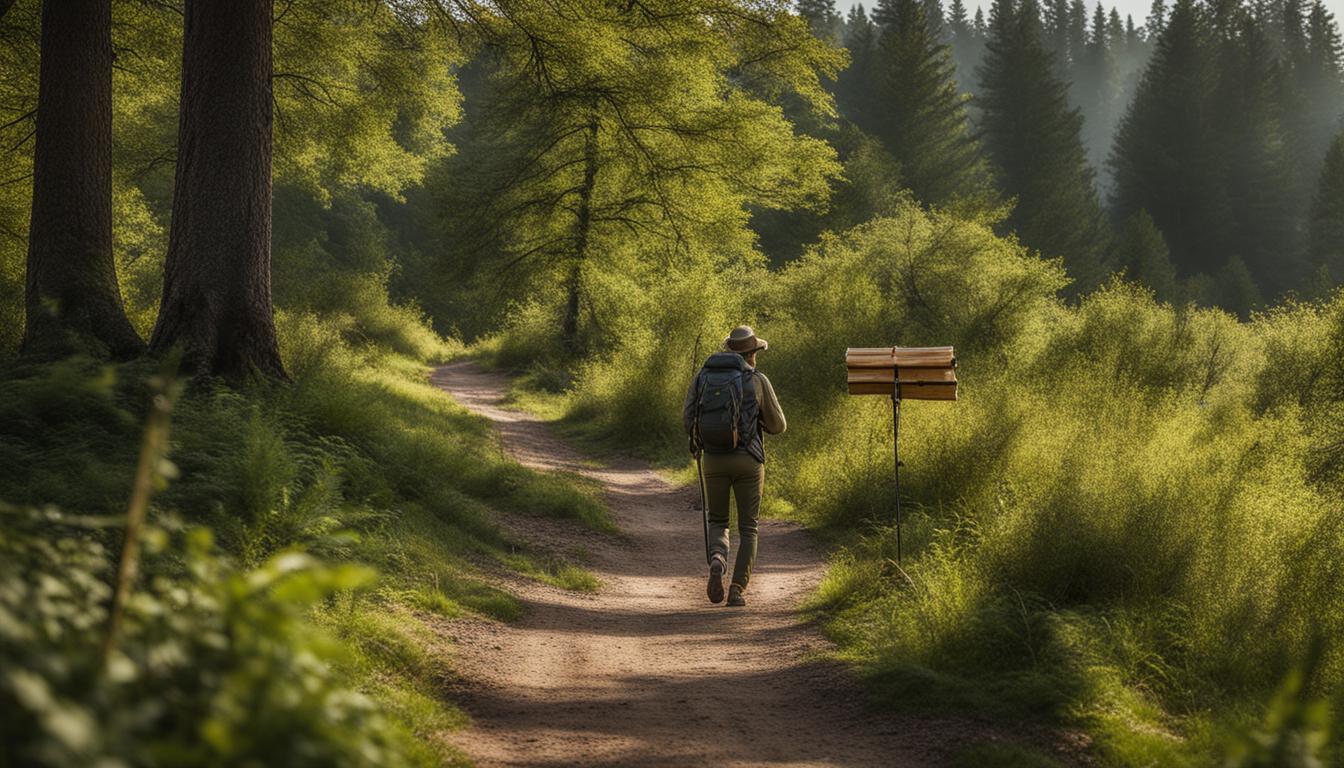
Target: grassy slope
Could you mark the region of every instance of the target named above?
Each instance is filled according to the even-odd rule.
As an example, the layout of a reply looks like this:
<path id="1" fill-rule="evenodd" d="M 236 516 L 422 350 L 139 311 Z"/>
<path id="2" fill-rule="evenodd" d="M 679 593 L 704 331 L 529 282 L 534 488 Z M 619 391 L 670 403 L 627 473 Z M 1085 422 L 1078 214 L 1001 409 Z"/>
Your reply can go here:
<path id="1" fill-rule="evenodd" d="M 372 591 L 326 601 L 314 620 L 345 644 L 343 675 L 381 704 L 403 731 L 414 735 L 409 751 L 423 765 L 457 760 L 435 734 L 461 726 L 464 719 L 442 696 L 442 684 L 451 674 L 450 649 L 435 631 L 437 620 L 471 612 L 507 621 L 519 615 L 517 600 L 481 579 L 482 568 L 504 567 L 571 589 L 593 589 L 597 584 L 580 566 L 534 552 L 507 540 L 492 520 L 495 509 L 556 516 L 603 530 L 611 527 L 604 507 L 593 487 L 528 471 L 502 456 L 488 425 L 427 384 L 424 364 L 370 348 L 355 350 L 313 316 L 285 318 L 281 343 L 293 383 L 191 389 L 175 407 L 171 456 L 181 474 L 156 500 L 156 518 L 169 513 L 213 529 L 217 541 L 245 567 L 296 546 L 330 559 L 368 563 L 382 574 Z M 151 368 L 145 363 L 114 367 L 75 361 L 54 366 L 12 367 L 0 378 L 0 459 L 9 469 L 0 475 L 0 499 L 25 505 L 53 505 L 94 515 L 122 515 L 133 466 Z"/>

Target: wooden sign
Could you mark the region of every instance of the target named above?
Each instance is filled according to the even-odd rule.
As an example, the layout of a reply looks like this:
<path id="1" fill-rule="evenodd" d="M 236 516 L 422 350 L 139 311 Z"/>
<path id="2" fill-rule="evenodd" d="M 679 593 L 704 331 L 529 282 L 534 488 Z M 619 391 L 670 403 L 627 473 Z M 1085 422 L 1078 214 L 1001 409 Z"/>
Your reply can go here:
<path id="1" fill-rule="evenodd" d="M 919 348 L 907 347 L 853 348 L 846 350 L 846 363 L 848 371 L 848 392 L 853 395 L 893 395 L 900 400 L 930 400 L 955 401 L 957 397 L 956 361 L 953 348 L 948 346 Z"/>
<path id="2" fill-rule="evenodd" d="M 956 360 L 952 346 L 915 348 L 907 347 L 850 348 L 846 352 L 848 392 L 853 395 L 883 395 L 891 398 L 893 417 L 893 444 L 897 562 L 901 561 L 901 510 L 899 470 L 902 465 L 899 456 L 899 435 L 901 400 L 932 400 L 953 401 L 957 400 Z"/>

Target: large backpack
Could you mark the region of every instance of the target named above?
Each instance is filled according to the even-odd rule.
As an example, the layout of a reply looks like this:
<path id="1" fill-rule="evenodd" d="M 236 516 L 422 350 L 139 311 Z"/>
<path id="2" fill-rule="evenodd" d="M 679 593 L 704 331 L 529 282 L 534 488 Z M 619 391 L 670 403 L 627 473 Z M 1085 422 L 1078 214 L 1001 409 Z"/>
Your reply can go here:
<path id="1" fill-rule="evenodd" d="M 697 376 L 697 397 L 692 439 L 708 453 L 732 453 L 740 449 L 751 449 L 758 441 L 759 408 L 753 378 L 754 371 L 739 354 L 729 352 L 711 354 Z"/>

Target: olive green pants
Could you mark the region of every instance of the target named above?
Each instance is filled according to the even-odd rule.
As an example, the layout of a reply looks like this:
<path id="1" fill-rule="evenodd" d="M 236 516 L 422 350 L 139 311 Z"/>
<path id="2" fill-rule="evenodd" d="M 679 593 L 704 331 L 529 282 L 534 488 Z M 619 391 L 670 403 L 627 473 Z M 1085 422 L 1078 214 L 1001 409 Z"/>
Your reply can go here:
<path id="1" fill-rule="evenodd" d="M 747 454 L 706 454 L 702 457 L 708 514 L 708 544 L 710 557 L 721 556 L 727 563 L 730 541 L 730 492 L 736 502 L 739 543 L 731 582 L 746 591 L 757 552 L 759 510 L 764 477 L 764 465 Z"/>

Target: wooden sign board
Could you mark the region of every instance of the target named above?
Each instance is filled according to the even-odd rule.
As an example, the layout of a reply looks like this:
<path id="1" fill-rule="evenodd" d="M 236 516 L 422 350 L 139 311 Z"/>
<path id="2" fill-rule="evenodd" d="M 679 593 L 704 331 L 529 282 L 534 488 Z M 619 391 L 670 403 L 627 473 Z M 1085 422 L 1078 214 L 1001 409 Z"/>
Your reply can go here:
<path id="1" fill-rule="evenodd" d="M 908 347 L 850 348 L 846 353 L 849 393 L 853 395 L 894 395 L 901 400 L 930 400 L 955 401 L 957 397 L 956 361 L 953 347 L 912 348 Z"/>

